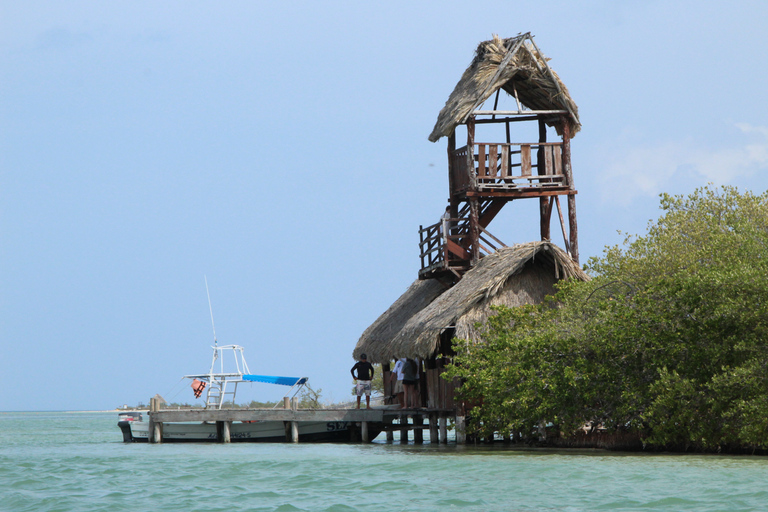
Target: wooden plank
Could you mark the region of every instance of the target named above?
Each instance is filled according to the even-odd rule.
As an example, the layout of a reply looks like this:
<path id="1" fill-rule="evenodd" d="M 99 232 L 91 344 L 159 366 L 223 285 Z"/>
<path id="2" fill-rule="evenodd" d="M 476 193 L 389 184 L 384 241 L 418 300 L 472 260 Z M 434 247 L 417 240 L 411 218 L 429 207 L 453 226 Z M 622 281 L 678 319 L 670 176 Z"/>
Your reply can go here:
<path id="1" fill-rule="evenodd" d="M 492 144 L 489 148 L 489 168 L 488 177 L 496 177 L 498 173 L 498 144 Z"/>
<path id="2" fill-rule="evenodd" d="M 517 111 L 496 111 L 476 110 L 471 114 L 475 116 L 486 115 L 509 115 L 509 116 L 541 114 L 566 114 L 570 112 L 566 110 L 539 110 Z M 496 121 L 504 121 L 500 119 Z"/>
<path id="3" fill-rule="evenodd" d="M 531 176 L 531 145 L 522 145 L 521 148 L 521 171 L 522 177 Z"/>
<path id="4" fill-rule="evenodd" d="M 478 176 L 487 176 L 486 159 L 486 144 L 477 144 L 478 150 L 477 158 L 478 166 Z"/>
<path id="5" fill-rule="evenodd" d="M 569 190 L 564 184 L 557 184 L 547 188 L 543 188 L 531 186 L 516 189 L 510 188 L 499 190 L 481 191 L 475 192 L 473 191 L 466 194 L 469 199 L 475 197 L 484 199 L 497 198 L 517 199 L 522 198 L 541 197 L 555 195 L 565 195 L 569 196 L 578 194 L 576 190 Z"/>
<path id="6" fill-rule="evenodd" d="M 501 169 L 500 176 L 505 179 L 509 174 L 510 158 L 510 147 L 506 145 L 502 146 L 501 165 Z"/>
<path id="7" fill-rule="evenodd" d="M 550 148 L 545 148 L 544 151 L 545 160 L 544 165 L 544 172 L 542 173 L 539 167 L 539 175 L 553 175 L 552 162 L 552 153 Z"/>
<path id="8" fill-rule="evenodd" d="M 562 147 L 558 145 L 559 146 L 552 146 L 553 158 L 553 162 L 554 166 L 553 173 L 555 175 L 562 175 Z"/>
<path id="9" fill-rule="evenodd" d="M 337 421 L 362 421 L 379 422 L 383 421 L 385 410 L 381 409 L 325 409 L 319 410 L 301 409 L 297 410 L 275 409 L 227 409 L 213 410 L 195 409 L 193 410 L 162 410 L 152 414 L 154 422 L 174 422 L 231 421 L 322 421 L 326 422 Z"/>
<path id="10" fill-rule="evenodd" d="M 446 248 L 450 253 L 455 255 L 461 259 L 470 259 L 470 253 L 465 249 L 454 242 L 452 240 L 448 239 L 445 244 Z"/>

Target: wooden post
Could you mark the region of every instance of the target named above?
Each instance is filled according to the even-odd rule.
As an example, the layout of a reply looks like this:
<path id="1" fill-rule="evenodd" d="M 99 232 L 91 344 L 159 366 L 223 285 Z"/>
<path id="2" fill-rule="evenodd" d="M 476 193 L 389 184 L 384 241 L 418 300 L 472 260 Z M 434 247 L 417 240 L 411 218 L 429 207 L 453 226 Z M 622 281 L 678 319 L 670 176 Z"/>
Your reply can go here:
<path id="1" fill-rule="evenodd" d="M 148 416 L 148 443 L 155 443 L 154 432 L 154 421 L 153 417 L 154 407 L 154 398 L 151 398 L 150 400 Z"/>
<path id="2" fill-rule="evenodd" d="M 153 420 L 153 413 L 159 411 L 160 407 L 159 399 L 153 397 L 150 400 L 150 407 L 148 431 L 148 439 L 150 443 L 162 443 L 162 423 Z"/>
<path id="3" fill-rule="evenodd" d="M 291 443 L 299 443 L 299 425 L 297 421 L 291 421 Z M 297 411 L 298 407 L 298 397 L 293 397 L 291 400 L 291 411 Z"/>
<path id="4" fill-rule="evenodd" d="M 456 416 L 455 419 L 456 441 L 457 444 L 466 444 L 465 421 L 465 416 Z"/>
<path id="5" fill-rule="evenodd" d="M 389 443 L 393 443 L 394 441 L 394 437 L 393 424 L 392 420 L 389 420 L 387 424 L 386 437 L 386 442 Z"/>
<path id="6" fill-rule="evenodd" d="M 400 414 L 400 444 L 408 444 L 409 441 L 408 436 L 408 416 Z"/>
<path id="7" fill-rule="evenodd" d="M 361 438 L 363 443 L 368 443 L 369 441 L 368 428 L 368 422 L 366 421 L 362 421 L 361 424 Z"/>
<path id="8" fill-rule="evenodd" d="M 413 421 L 414 429 L 414 444 L 423 444 L 423 429 L 419 427 L 423 427 L 423 415 L 414 415 Z"/>
<path id="9" fill-rule="evenodd" d="M 454 181 L 454 172 L 453 153 L 456 148 L 456 140 L 455 129 L 448 137 L 447 151 L 448 155 L 449 193 L 449 198 L 454 196 L 456 185 Z"/>
<path id="10" fill-rule="evenodd" d="M 576 218 L 575 189 L 571 166 L 571 161 L 569 125 L 565 116 L 562 116 L 563 147 L 562 155 L 563 161 L 563 171 L 566 177 L 570 191 L 568 198 L 569 232 L 571 256 L 575 263 L 579 264 L 578 238 L 578 230 Z"/>
<path id="11" fill-rule="evenodd" d="M 231 439 L 231 422 L 227 421 L 217 421 L 217 437 L 219 442 L 224 443 L 230 443 Z"/>
<path id="12" fill-rule="evenodd" d="M 467 128 L 467 171 L 469 175 L 470 190 L 477 191 L 477 179 L 474 166 L 474 146 L 475 126 L 474 117 L 470 116 L 467 120 L 466 124 Z"/>
<path id="13" fill-rule="evenodd" d="M 479 248 L 479 236 L 480 232 L 479 225 L 479 208 L 478 199 L 472 196 L 469 200 L 470 209 L 469 228 L 469 238 L 471 259 L 471 264 L 473 268 L 479 260 L 480 253 Z"/>
<path id="14" fill-rule="evenodd" d="M 162 443 L 162 431 L 163 433 L 162 423 L 159 422 L 155 422 L 153 426 L 153 437 L 154 441 L 153 442 L 158 444 Z"/>
<path id="15" fill-rule="evenodd" d="M 290 421 L 285 421 L 284 424 L 286 442 L 292 442 L 292 426 Z M 284 409 L 288 410 L 291 406 L 289 397 L 283 397 L 283 405 Z"/>
<path id="16" fill-rule="evenodd" d="M 430 443 L 437 444 L 439 443 L 438 424 L 438 413 L 430 413 L 429 416 Z"/>
<path id="17" fill-rule="evenodd" d="M 447 443 L 447 418 L 445 415 L 441 415 L 439 419 L 439 441 L 442 445 Z"/>
<path id="18" fill-rule="evenodd" d="M 546 197 L 540 197 L 540 230 L 541 240 L 551 240 L 550 227 L 550 221 L 551 205 Z M 540 144 L 537 153 L 537 174 L 540 176 L 545 174 L 546 170 L 542 165 L 545 160 L 544 154 L 546 148 Z M 541 116 L 538 120 L 539 130 L 539 143 L 546 143 L 547 137 L 546 124 Z"/>

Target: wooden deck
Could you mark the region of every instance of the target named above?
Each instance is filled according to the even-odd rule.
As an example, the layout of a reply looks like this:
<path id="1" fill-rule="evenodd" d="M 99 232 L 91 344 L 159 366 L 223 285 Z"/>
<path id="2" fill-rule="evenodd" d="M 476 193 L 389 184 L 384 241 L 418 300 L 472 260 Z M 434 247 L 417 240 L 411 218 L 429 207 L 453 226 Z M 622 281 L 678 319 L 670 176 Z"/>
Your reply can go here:
<path id="1" fill-rule="evenodd" d="M 156 443 L 161 441 L 162 424 L 184 422 L 216 422 L 219 426 L 220 437 L 218 441 L 225 443 L 230 442 L 229 435 L 231 422 L 266 421 L 283 422 L 286 430 L 286 442 L 298 443 L 298 425 L 303 422 L 344 422 L 353 424 L 355 428 L 350 429 L 350 441 L 369 442 L 368 435 L 369 430 L 384 431 L 389 442 L 393 441 L 393 431 L 400 431 L 400 441 L 408 443 L 408 432 L 414 431 L 414 442 L 418 443 L 423 442 L 422 429 L 429 428 L 431 442 L 447 443 L 447 422 L 449 417 L 454 420 L 455 411 L 446 409 L 300 409 L 295 408 L 267 409 L 157 409 L 149 412 L 150 442 Z"/>

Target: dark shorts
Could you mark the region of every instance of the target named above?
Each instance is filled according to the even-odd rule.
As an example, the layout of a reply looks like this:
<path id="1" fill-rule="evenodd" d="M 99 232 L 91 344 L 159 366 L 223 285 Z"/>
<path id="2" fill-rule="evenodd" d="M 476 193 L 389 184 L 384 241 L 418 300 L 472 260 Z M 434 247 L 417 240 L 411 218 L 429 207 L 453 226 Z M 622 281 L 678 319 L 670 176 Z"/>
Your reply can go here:
<path id="1" fill-rule="evenodd" d="M 416 385 L 418 381 L 416 380 L 404 379 L 403 382 L 404 385 Z"/>

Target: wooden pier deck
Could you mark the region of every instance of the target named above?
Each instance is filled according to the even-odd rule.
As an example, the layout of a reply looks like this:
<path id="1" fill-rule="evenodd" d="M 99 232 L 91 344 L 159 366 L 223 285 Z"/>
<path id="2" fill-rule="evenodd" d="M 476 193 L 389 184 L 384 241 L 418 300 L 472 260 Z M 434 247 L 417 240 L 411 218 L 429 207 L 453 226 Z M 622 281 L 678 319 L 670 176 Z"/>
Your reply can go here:
<path id="1" fill-rule="evenodd" d="M 350 429 L 350 441 L 370 442 L 369 432 L 373 431 L 386 433 L 388 443 L 394 441 L 393 432 L 400 431 L 400 442 L 408 443 L 408 433 L 413 430 L 414 442 L 419 443 L 423 442 L 422 430 L 429 428 L 431 442 L 447 443 L 447 424 L 449 417 L 455 421 L 455 411 L 444 409 L 392 409 L 382 408 L 360 409 L 299 409 L 294 402 L 285 408 L 275 409 L 161 409 L 158 404 L 151 404 L 149 415 L 149 441 L 155 443 L 162 442 L 162 424 L 167 423 L 190 422 L 208 422 L 217 424 L 218 442 L 229 443 L 231 422 L 271 421 L 284 423 L 287 442 L 299 443 L 298 425 L 303 422 L 343 422 L 347 425 L 353 425 Z"/>

